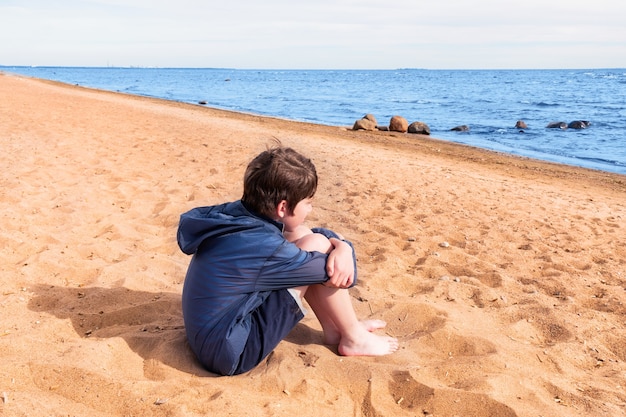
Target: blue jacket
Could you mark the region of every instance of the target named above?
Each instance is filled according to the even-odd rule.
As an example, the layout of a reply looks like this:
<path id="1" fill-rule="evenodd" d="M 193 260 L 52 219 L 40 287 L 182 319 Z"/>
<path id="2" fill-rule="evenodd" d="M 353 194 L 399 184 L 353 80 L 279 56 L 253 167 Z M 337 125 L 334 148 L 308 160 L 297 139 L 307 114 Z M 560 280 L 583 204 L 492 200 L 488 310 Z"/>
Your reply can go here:
<path id="1" fill-rule="evenodd" d="M 327 258 L 326 254 L 301 250 L 284 238 L 282 232 L 284 225 L 248 211 L 240 200 L 215 206 L 195 208 L 181 215 L 177 237 L 179 246 L 184 253 L 193 255 L 186 275 L 182 296 L 182 304 L 185 327 L 190 346 L 204 366 L 211 371 L 226 375 L 233 374 L 249 335 L 249 316 L 265 299 L 270 291 L 320 283 L 328 280 L 325 267 Z M 335 233 L 326 229 L 319 228 L 313 230 L 329 237 L 338 237 Z"/>

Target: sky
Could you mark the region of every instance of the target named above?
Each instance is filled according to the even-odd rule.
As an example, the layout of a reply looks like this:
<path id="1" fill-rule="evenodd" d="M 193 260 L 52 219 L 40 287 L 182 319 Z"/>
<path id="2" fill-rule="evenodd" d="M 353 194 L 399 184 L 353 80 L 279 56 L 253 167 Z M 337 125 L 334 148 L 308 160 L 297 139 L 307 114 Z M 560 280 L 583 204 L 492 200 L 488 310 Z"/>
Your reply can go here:
<path id="1" fill-rule="evenodd" d="M 626 68 L 626 0 L 526 0 L 519 2 L 495 0 L 120 0 L 0 0 L 0 65 L 81 66 L 199 67 L 253 69 L 384 69 L 407 68 L 445 69 L 541 69 Z"/>

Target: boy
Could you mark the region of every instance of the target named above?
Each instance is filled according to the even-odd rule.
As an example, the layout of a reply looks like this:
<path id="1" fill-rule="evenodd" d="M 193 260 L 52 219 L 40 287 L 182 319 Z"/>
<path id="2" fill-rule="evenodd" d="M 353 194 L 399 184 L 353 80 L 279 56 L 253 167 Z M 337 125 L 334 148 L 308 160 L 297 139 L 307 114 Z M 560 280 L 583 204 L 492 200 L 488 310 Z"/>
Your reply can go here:
<path id="1" fill-rule="evenodd" d="M 325 343 L 338 345 L 339 354 L 347 356 L 389 354 L 398 349 L 398 341 L 391 337 L 375 335 L 371 331 L 384 327 L 385 323 L 380 320 L 358 321 L 347 289 L 356 283 L 356 261 L 351 244 L 330 230 L 319 228 L 312 231 L 301 225 L 312 209 L 311 203 L 317 187 L 317 173 L 311 161 L 290 148 L 276 147 L 263 152 L 251 161 L 244 176 L 244 191 L 241 200 L 210 207 L 195 208 L 181 216 L 177 238 L 182 252 L 193 255 L 186 275 L 182 297 L 183 315 L 189 344 L 201 363 L 210 371 L 223 375 L 239 374 L 250 370 L 260 363 L 305 315 L 301 300 L 305 298 L 322 325 Z"/>

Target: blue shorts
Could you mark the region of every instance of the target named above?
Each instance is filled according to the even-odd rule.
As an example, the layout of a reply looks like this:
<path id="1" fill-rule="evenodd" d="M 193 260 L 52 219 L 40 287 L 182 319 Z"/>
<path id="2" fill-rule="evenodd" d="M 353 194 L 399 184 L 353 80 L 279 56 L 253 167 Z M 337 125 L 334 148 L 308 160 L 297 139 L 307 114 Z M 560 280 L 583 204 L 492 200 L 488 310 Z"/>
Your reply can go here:
<path id="1" fill-rule="evenodd" d="M 258 365 L 266 356 L 270 354 L 304 316 L 304 312 L 290 291 L 286 289 L 272 291 L 267 298 L 251 315 L 251 327 L 248 339 L 234 374 L 240 374 L 249 371 Z"/>

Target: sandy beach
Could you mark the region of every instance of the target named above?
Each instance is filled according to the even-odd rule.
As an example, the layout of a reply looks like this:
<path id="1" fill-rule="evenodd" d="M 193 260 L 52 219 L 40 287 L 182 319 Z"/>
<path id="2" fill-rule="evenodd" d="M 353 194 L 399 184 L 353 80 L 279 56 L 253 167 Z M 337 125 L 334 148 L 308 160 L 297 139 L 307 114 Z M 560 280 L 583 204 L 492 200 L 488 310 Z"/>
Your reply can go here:
<path id="1" fill-rule="evenodd" d="M 525 416 L 626 416 L 626 176 L 548 163 L 490 152 L 426 137 L 387 132 L 355 132 L 343 127 L 321 126 L 100 91 L 0 73 L 0 191 L 0 416 L 429 416 Z M 248 374 L 219 378 L 200 367 L 186 344 L 179 300 L 189 258 L 177 249 L 176 231 L 180 214 L 192 208 L 240 199 L 243 173 L 248 161 L 276 139 L 312 158 L 321 180 L 308 225 L 332 228 L 354 243 L 359 261 L 359 284 L 351 292 L 358 315 L 387 320 L 386 333 L 400 339 L 400 351 L 380 358 L 338 357 L 335 347 L 322 344 L 320 326 L 310 313 L 262 364 Z"/>

